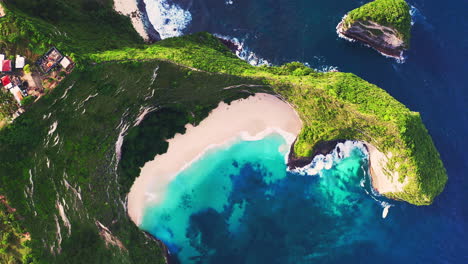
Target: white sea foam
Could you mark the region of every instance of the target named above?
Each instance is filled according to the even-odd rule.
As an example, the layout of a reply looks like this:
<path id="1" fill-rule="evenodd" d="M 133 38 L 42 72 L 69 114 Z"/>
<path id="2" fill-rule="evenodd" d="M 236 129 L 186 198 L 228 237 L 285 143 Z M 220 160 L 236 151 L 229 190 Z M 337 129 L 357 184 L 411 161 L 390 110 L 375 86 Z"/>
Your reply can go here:
<path id="1" fill-rule="evenodd" d="M 414 24 L 420 24 L 424 26 L 426 30 L 430 30 L 429 31 L 433 30 L 433 26 L 427 20 L 426 16 L 423 15 L 419 9 L 414 6 L 411 6 L 410 11 L 411 19 L 411 23 L 412 27 Z"/>
<path id="2" fill-rule="evenodd" d="M 182 9 L 179 5 L 174 4 L 170 4 L 165 0 L 144 0 L 149 19 L 151 23 L 155 29 L 160 35 L 162 39 L 179 36 L 183 35 L 183 30 L 189 25 L 192 19 L 191 13 L 187 10 Z"/>
<path id="3" fill-rule="evenodd" d="M 342 22 L 340 22 L 336 27 L 336 32 L 339 38 L 345 39 L 346 40 L 350 42 L 356 42 L 356 40 L 354 39 L 349 38 L 342 34 L 340 30 L 342 25 Z M 344 21 L 347 16 L 347 13 L 346 16 L 345 14 L 341 20 L 342 21 Z"/>
<path id="4" fill-rule="evenodd" d="M 297 173 L 301 175 L 317 175 L 320 171 L 324 170 L 328 170 L 332 168 L 334 164 L 339 161 L 350 156 L 352 152 L 355 148 L 359 148 L 365 155 L 367 158 L 368 153 L 366 148 L 362 142 L 356 141 L 346 141 L 343 143 L 338 143 L 332 152 L 326 155 L 320 154 L 314 157 L 311 163 L 301 168 L 297 168 L 289 171 Z"/>
<path id="5" fill-rule="evenodd" d="M 289 151 L 289 146 L 291 146 L 294 141 L 296 136 L 281 129 L 277 127 L 269 127 L 257 134 L 253 135 L 246 131 L 241 131 L 238 136 L 224 142 L 220 144 L 210 144 L 193 159 L 188 162 L 175 173 L 174 172 L 174 176 L 178 175 L 183 171 L 187 169 L 192 164 L 199 160 L 204 156 L 210 151 L 229 147 L 240 141 L 258 141 L 263 139 L 270 135 L 274 134 L 278 134 L 282 136 L 285 140 L 288 147 L 287 152 L 281 151 L 280 152 L 284 153 L 285 157 L 285 163 L 287 163 Z M 284 146 L 280 146 L 280 149 L 283 149 Z"/>
<path id="6" fill-rule="evenodd" d="M 318 72 L 335 72 L 339 71 L 337 66 L 323 65 L 319 68 L 314 69 Z"/>
<path id="7" fill-rule="evenodd" d="M 213 34 L 217 37 L 234 43 L 237 47 L 237 48 L 235 52 L 236 56 L 246 61 L 250 64 L 254 66 L 269 65 L 271 65 L 267 60 L 259 57 L 247 47 L 245 43 L 245 39 L 238 40 L 240 39 L 234 37 L 217 34 Z"/>

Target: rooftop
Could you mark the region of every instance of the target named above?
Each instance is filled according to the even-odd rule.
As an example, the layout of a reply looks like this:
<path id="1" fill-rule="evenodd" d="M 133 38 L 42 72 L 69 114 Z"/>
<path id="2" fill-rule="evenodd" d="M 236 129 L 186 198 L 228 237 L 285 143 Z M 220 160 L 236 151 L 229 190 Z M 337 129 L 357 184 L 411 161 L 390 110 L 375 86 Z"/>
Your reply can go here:
<path id="1" fill-rule="evenodd" d="M 18 69 L 22 69 L 25 65 L 25 57 L 19 56 L 21 55 L 16 55 L 15 67 Z"/>
<path id="2" fill-rule="evenodd" d="M 21 91 L 19 87 L 17 86 L 16 86 L 11 89 L 10 90 L 10 91 L 13 95 L 15 99 L 18 103 L 19 104 L 21 105 L 21 101 L 23 98 L 22 92 Z"/>
<path id="3" fill-rule="evenodd" d="M 3 72 L 7 72 L 11 71 L 11 60 L 2 60 L 1 63 L 2 68 L 1 71 Z"/>
<path id="4" fill-rule="evenodd" d="M 1 79 L 2 85 L 6 87 L 7 85 L 11 83 L 10 77 L 8 76 L 3 76 Z"/>

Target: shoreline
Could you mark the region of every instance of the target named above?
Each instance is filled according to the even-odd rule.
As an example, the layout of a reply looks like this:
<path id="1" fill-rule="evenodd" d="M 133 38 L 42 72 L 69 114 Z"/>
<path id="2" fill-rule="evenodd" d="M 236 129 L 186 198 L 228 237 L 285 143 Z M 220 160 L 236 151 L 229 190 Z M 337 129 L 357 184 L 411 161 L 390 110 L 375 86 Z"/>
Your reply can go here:
<path id="1" fill-rule="evenodd" d="M 372 187 L 378 194 L 382 195 L 388 193 L 403 192 L 405 186 L 408 182 L 407 180 L 402 183 L 398 181 L 400 175 L 396 172 L 391 173 L 386 169 L 386 165 L 388 161 L 388 158 L 392 156 L 392 153 L 385 154 L 379 151 L 376 147 L 371 144 L 367 142 L 363 142 L 368 152 L 369 168 L 369 173 L 371 177 L 371 181 Z M 385 172 L 385 171 L 391 175 L 389 177 Z"/>
<path id="2" fill-rule="evenodd" d="M 144 41 L 150 43 L 161 40 L 159 33 L 155 30 L 153 26 L 150 22 L 146 10 L 146 6 L 143 0 L 113 0 L 114 6 L 115 11 L 130 18 L 133 26 L 138 34 L 142 37 Z"/>
<path id="3" fill-rule="evenodd" d="M 140 175 L 136 179 L 127 197 L 127 212 L 132 221 L 139 227 L 142 223 L 145 208 L 149 205 L 155 205 L 163 200 L 167 185 L 182 171 L 205 155 L 207 151 L 228 146 L 239 140 L 248 141 L 260 140 L 274 133 L 281 135 L 286 141 L 289 148 L 285 155 L 285 163 L 289 169 L 301 168 L 310 164 L 317 155 L 326 155 L 331 153 L 338 143 L 342 143 L 348 140 L 340 140 L 324 141 L 317 144 L 311 157 L 296 157 L 294 153 L 294 144 L 302 127 L 302 122 L 294 108 L 286 102 L 271 94 L 258 93 L 250 97 L 234 101 L 229 105 L 222 102 L 197 126 L 187 125 L 185 134 L 176 134 L 173 138 L 168 140 L 169 146 L 166 154 L 158 155 L 152 161 L 148 161 L 141 169 Z M 387 176 L 388 172 L 386 166 L 388 159 L 393 154 L 389 153 L 384 154 L 371 144 L 361 140 L 368 152 L 369 170 L 372 187 L 380 195 L 391 192 L 401 192 L 407 182 L 398 183 L 398 173 L 394 173 Z"/>
<path id="4" fill-rule="evenodd" d="M 385 174 L 388 157 L 392 155 L 391 153 L 384 154 L 371 144 L 365 141 L 357 141 L 362 143 L 367 151 L 368 164 L 371 183 L 372 188 L 380 195 L 392 192 L 402 192 L 407 182 L 400 183 L 398 180 L 398 173 L 392 173 L 389 177 Z M 349 140 L 338 139 L 337 140 L 325 141 L 319 143 L 314 147 L 313 154 L 309 157 L 296 157 L 294 151 L 294 142 L 291 146 L 288 158 L 287 165 L 289 170 L 293 170 L 303 168 L 311 163 L 317 155 L 321 155 L 325 156 L 333 152 L 338 144 Z"/>
<path id="5" fill-rule="evenodd" d="M 169 145 L 168 150 L 165 154 L 157 155 L 154 160 L 148 162 L 144 165 L 129 192 L 127 211 L 130 218 L 136 225 L 140 226 L 145 208 L 150 204 L 156 204 L 162 200 L 167 186 L 178 173 L 200 158 L 211 149 L 228 145 L 238 140 L 259 140 L 273 133 L 277 133 L 284 137 L 288 144 L 292 144 L 302 128 L 302 122 L 295 110 L 288 104 L 274 95 L 262 93 L 258 93 L 248 98 L 234 101 L 229 105 L 222 102 L 197 126 L 188 125 L 185 134 L 176 134 L 173 138 L 168 140 Z"/>

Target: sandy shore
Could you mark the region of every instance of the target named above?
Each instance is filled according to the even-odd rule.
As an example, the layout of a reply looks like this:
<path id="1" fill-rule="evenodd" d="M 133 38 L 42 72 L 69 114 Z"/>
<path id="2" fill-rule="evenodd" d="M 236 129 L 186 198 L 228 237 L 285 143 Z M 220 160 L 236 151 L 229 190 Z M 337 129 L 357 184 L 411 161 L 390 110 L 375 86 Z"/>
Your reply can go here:
<path id="1" fill-rule="evenodd" d="M 114 0 L 114 9 L 115 11 L 127 16 L 131 18 L 132 23 L 135 29 L 142 38 L 146 41 L 150 41 L 150 37 L 146 31 L 144 25 L 142 18 L 141 12 L 139 10 L 137 0 Z"/>
<path id="2" fill-rule="evenodd" d="M 402 183 L 398 181 L 399 176 L 398 172 L 387 172 L 390 176 L 384 173 L 386 165 L 388 158 L 387 156 L 391 156 L 391 152 L 386 155 L 369 143 L 365 142 L 365 144 L 369 153 L 370 171 L 372 183 L 373 188 L 378 192 L 382 194 L 393 192 L 402 192 L 404 187 L 407 182 Z"/>
<path id="3" fill-rule="evenodd" d="M 149 204 L 156 204 L 164 198 L 164 191 L 174 177 L 191 163 L 201 157 L 205 151 L 212 147 L 223 145 L 241 137 L 246 140 L 258 140 L 273 132 L 281 133 L 291 145 L 302 128 L 302 123 L 298 115 L 290 105 L 272 95 L 260 93 L 245 99 L 234 101 L 229 105 L 222 103 L 204 120 L 196 128 L 188 124 L 186 134 L 178 134 L 172 139 L 168 140 L 169 146 L 167 153 L 156 156 L 154 160 L 146 163 L 131 189 L 128 198 L 128 213 L 130 217 L 136 224 L 140 226 L 145 206 Z"/>

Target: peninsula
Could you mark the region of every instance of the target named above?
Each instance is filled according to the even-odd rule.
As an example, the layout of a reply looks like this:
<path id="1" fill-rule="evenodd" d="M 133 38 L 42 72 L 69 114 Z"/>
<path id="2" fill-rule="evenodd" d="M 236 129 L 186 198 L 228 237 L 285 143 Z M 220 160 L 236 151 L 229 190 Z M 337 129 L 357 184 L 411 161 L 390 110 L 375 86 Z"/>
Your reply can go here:
<path id="1" fill-rule="evenodd" d="M 401 60 L 403 59 L 403 51 L 408 49 L 410 44 L 411 18 L 409 5 L 403 0 L 375 0 L 351 11 L 345 15 L 337 27 L 337 32 L 340 37 L 353 41 L 359 41 L 373 48 L 385 56 Z"/>

